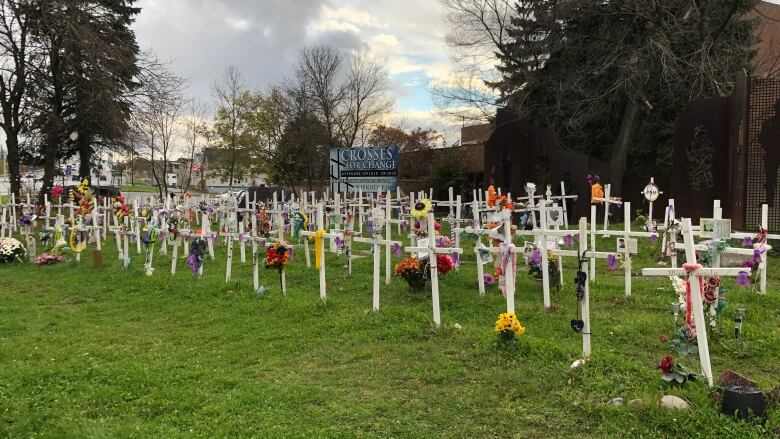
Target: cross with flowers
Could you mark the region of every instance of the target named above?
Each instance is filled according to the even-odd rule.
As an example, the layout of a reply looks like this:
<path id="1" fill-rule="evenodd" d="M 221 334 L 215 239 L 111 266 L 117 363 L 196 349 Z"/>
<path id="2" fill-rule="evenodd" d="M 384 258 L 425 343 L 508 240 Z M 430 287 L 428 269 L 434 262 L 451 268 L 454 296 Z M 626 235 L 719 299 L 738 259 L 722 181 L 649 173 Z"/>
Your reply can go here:
<path id="1" fill-rule="evenodd" d="M 437 326 L 441 326 L 441 319 L 439 299 L 438 268 L 437 255 L 463 254 L 461 248 L 436 247 L 435 226 L 434 213 L 429 211 L 427 221 L 428 238 L 419 241 L 425 246 L 406 247 L 405 252 L 427 256 L 429 260 L 432 297 L 433 317 L 434 322 Z"/>
<path id="2" fill-rule="evenodd" d="M 737 277 L 744 273 L 745 268 L 705 268 L 697 263 L 692 224 L 690 218 L 684 218 L 681 223 L 685 249 L 686 261 L 682 268 L 646 268 L 642 270 L 643 276 L 652 277 L 686 276 L 692 298 L 703 298 L 701 285 L 702 277 L 717 276 L 728 276 Z M 709 386 L 713 386 L 713 379 L 707 335 L 707 325 L 705 319 L 702 300 L 690 300 L 692 307 L 693 321 L 695 325 L 699 356 L 702 370 Z"/>

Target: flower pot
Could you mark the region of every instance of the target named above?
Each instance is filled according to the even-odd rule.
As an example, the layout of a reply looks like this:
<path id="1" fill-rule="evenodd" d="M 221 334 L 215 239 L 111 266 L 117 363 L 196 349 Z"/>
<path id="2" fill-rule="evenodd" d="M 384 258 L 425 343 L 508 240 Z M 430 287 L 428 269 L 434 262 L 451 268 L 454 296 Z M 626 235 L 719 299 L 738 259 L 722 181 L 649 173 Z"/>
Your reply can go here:
<path id="1" fill-rule="evenodd" d="M 426 285 L 426 280 L 424 279 L 421 279 L 417 280 L 412 280 L 408 282 L 410 290 L 410 291 L 417 292 L 424 290 Z"/>
<path id="2" fill-rule="evenodd" d="M 752 416 L 766 417 L 767 400 L 763 392 L 753 388 L 739 387 L 726 388 L 723 392 L 722 405 L 722 413 L 734 416 L 740 419 L 746 419 Z"/>

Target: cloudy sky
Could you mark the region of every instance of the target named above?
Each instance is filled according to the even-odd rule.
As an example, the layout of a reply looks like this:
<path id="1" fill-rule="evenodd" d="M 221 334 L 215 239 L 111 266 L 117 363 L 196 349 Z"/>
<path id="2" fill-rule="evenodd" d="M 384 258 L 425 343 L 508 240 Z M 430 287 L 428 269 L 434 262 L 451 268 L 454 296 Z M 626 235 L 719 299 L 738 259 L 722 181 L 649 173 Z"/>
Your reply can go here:
<path id="1" fill-rule="evenodd" d="M 172 59 L 174 71 L 190 79 L 192 95 L 211 101 L 211 85 L 228 64 L 238 65 L 250 85 L 260 88 L 279 82 L 290 72 L 300 48 L 311 43 L 327 43 L 343 49 L 361 49 L 386 62 L 396 100 L 394 121 L 407 128 L 431 126 L 448 132 L 451 139 L 459 126 L 450 124 L 436 116 L 427 86 L 431 80 L 446 75 L 448 70 L 448 51 L 445 43 L 446 29 L 443 10 L 437 0 L 140 0 L 142 11 L 135 26 L 141 47 L 154 49 L 162 59 Z"/>

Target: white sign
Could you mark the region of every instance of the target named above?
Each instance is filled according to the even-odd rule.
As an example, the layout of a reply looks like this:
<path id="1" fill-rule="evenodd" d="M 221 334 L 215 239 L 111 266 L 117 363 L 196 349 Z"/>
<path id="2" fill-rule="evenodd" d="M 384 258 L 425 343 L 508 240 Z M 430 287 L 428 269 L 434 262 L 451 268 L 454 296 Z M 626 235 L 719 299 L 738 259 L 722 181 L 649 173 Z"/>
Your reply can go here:
<path id="1" fill-rule="evenodd" d="M 731 231 L 731 219 L 723 219 L 701 218 L 700 221 L 700 236 L 703 238 L 712 238 L 725 240 L 730 239 Z"/>
<path id="2" fill-rule="evenodd" d="M 563 211 L 562 207 L 551 207 L 546 210 L 547 214 L 547 227 L 562 227 L 564 224 L 564 218 Z"/>
<path id="3" fill-rule="evenodd" d="M 652 202 L 657 200 L 659 197 L 660 191 L 658 186 L 653 183 L 649 183 L 643 190 L 643 194 L 647 200 Z"/>
<path id="4" fill-rule="evenodd" d="M 638 243 L 637 239 L 631 238 L 617 238 L 617 253 L 627 253 L 634 254 L 638 253 Z"/>
<path id="5" fill-rule="evenodd" d="M 382 193 L 396 191 L 398 182 L 398 147 L 351 148 L 338 148 L 330 150 L 330 172 L 331 190 L 335 193 L 353 193 L 361 191 L 365 193 Z"/>

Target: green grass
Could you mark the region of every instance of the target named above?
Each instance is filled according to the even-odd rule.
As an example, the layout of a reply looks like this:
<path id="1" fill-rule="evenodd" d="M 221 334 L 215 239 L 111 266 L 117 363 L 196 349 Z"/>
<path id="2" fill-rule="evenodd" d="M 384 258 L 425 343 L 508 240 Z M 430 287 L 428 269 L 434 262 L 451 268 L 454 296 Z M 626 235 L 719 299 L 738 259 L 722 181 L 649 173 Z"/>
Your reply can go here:
<path id="1" fill-rule="evenodd" d="M 780 412 L 773 410 L 767 423 L 742 422 L 720 415 L 717 403 L 701 382 L 673 388 L 663 384 L 655 365 L 668 352 L 658 335 L 671 333 L 673 293 L 667 280 L 634 278 L 633 298 L 623 296 L 622 270 L 612 273 L 602 264 L 591 293 L 593 359 L 581 370 L 570 372 L 570 363 L 581 356 L 581 337 L 570 330 L 568 320 L 577 317 L 570 260 L 565 260 L 567 285 L 552 297 L 558 313 L 544 313 L 540 288 L 519 269 L 516 309 L 527 333 L 519 349 L 498 348 L 492 325 L 506 302 L 494 286 L 485 297 L 478 296 L 472 254 L 463 269 L 441 279 L 442 328 L 432 326 L 429 293 L 412 293 L 396 278 L 389 287 L 382 286 L 381 311 L 371 312 L 371 258 L 356 260 L 353 278 L 346 278 L 342 257 L 328 256 L 328 303 L 319 302 L 317 272 L 307 268 L 300 250 L 288 273 L 289 297 L 280 297 L 274 272 L 263 270 L 261 282 L 271 287 L 271 296 L 256 297 L 251 290 L 251 264 L 241 264 L 235 249 L 234 282 L 224 283 L 224 247 L 218 247 L 218 262 L 206 262 L 204 279 L 194 279 L 181 259 L 175 279 L 169 276 L 170 258 L 156 254 L 154 277 L 143 277 L 143 259 L 135 254 L 129 270 L 121 269 L 112 240 L 104 246 L 105 267 L 94 269 L 90 258 L 51 267 L 17 265 L 0 267 L 0 436 L 5 437 L 437 437 L 605 437 L 772 437 L 771 430 L 780 427 Z M 710 339 L 715 375 L 730 367 L 754 378 L 766 389 L 780 384 L 780 317 L 779 258 L 772 258 L 769 294 L 765 298 L 743 289 L 731 289 L 721 323 L 722 333 Z M 672 393 L 686 398 L 695 406 L 688 412 L 667 412 L 656 407 L 661 396 Z M 744 338 L 738 342 L 731 337 L 736 307 L 748 308 Z M 658 247 L 643 243 L 643 254 L 634 261 L 635 272 L 654 265 Z M 616 408 L 607 405 L 615 397 L 644 399 L 645 406 Z M 614 247 L 613 239 L 600 239 L 601 249 Z"/>
<path id="2" fill-rule="evenodd" d="M 152 193 L 158 193 L 159 191 L 156 186 L 142 185 L 127 185 L 120 187 L 120 191 L 125 192 L 131 192 Z"/>

